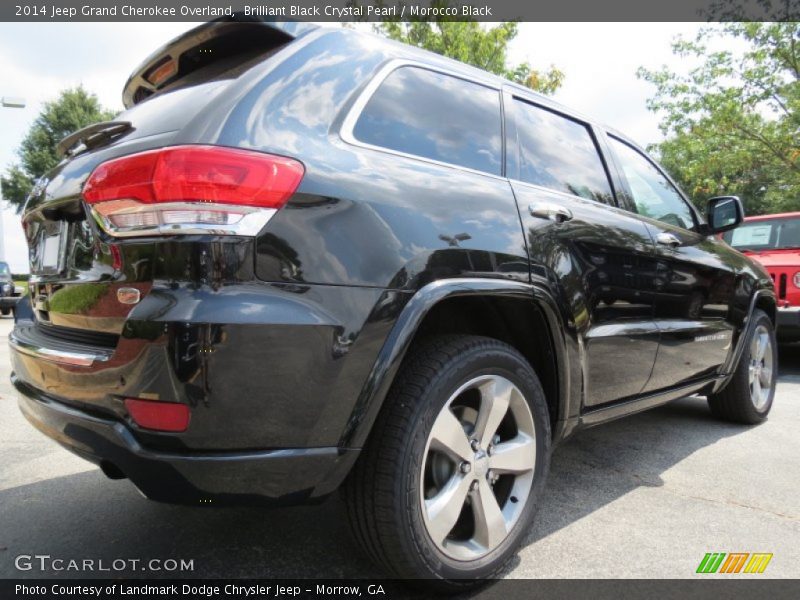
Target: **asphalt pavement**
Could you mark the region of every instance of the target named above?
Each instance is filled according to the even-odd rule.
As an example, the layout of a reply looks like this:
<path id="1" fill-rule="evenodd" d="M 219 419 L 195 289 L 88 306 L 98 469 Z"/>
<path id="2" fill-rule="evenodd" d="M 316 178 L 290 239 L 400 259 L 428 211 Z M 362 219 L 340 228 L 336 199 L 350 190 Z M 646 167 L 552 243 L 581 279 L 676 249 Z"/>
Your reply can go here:
<path id="1" fill-rule="evenodd" d="M 780 381 L 770 420 L 754 428 L 715 422 L 702 398 L 688 398 L 578 434 L 555 451 L 548 486 L 534 526 L 506 575 L 510 578 L 691 578 L 706 552 L 766 552 L 774 555 L 765 572 L 751 577 L 800 578 L 800 346 L 781 348 Z M 373 578 L 381 576 L 351 540 L 338 495 L 320 505 L 282 509 L 181 507 L 158 504 L 144 499 L 129 482 L 108 480 L 97 467 L 70 454 L 31 427 L 19 412 L 9 378 L 7 336 L 13 321 L 2 317 L 0 329 L 0 577 L 109 577 L 109 572 L 42 571 L 34 560 L 30 570 L 18 570 L 19 556 L 49 555 L 53 559 L 97 561 L 109 567 L 115 559 L 139 561 L 133 569 L 110 574 L 143 576 L 297 578 Z M 166 559 L 191 561 L 192 570 L 165 573 Z M 152 559 L 161 560 L 162 571 L 140 570 Z"/>

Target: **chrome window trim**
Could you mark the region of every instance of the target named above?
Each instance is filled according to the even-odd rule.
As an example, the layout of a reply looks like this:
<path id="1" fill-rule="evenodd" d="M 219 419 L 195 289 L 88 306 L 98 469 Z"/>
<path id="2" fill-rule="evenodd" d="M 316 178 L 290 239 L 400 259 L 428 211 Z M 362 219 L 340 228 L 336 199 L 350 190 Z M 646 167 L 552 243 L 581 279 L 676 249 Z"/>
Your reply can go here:
<path id="1" fill-rule="evenodd" d="M 434 165 L 447 167 L 496 179 L 506 181 L 507 179 L 503 174 L 505 168 L 504 141 L 504 126 L 502 100 L 502 85 L 452 71 L 441 67 L 407 59 L 394 59 L 383 65 L 360 93 L 346 115 L 339 132 L 341 139 L 352 146 L 369 149 L 392 155 L 413 159 Z M 412 67 L 419 68 L 458 79 L 496 91 L 498 95 L 498 115 L 500 127 L 499 133 L 501 140 L 501 174 L 496 174 L 479 170 L 414 154 L 407 153 L 382 146 L 370 144 L 357 139 L 354 134 L 354 128 L 366 105 L 377 90 L 390 74 L 402 67 Z"/>

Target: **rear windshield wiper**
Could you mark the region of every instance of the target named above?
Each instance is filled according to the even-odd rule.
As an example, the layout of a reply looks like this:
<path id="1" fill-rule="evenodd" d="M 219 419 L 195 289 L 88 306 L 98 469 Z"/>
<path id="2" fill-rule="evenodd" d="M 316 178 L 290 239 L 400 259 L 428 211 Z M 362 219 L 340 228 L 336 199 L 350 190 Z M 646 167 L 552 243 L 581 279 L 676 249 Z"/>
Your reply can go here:
<path id="1" fill-rule="evenodd" d="M 128 133 L 134 129 L 131 123 L 127 121 L 109 121 L 94 124 L 81 129 L 67 136 L 58 143 L 56 149 L 59 157 L 76 154 L 81 151 L 87 150 L 96 147 L 113 138 Z"/>

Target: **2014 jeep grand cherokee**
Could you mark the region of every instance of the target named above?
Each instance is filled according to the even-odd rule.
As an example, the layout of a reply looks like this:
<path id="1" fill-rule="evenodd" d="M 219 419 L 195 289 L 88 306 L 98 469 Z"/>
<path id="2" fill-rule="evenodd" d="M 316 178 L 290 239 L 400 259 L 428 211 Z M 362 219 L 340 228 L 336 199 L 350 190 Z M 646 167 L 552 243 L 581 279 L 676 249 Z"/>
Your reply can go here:
<path id="1" fill-rule="evenodd" d="M 667 175 L 630 140 L 521 87 L 450 60 L 358 32 L 301 25 L 221 22 L 201 25 L 150 56 L 123 90 L 126 109 L 114 122 L 94 125 L 64 140 L 65 160 L 36 187 L 23 212 L 33 275 L 11 339 L 14 378 L 24 415 L 42 432 L 100 466 L 110 478 L 128 478 L 150 499 L 183 503 L 298 503 L 320 499 L 342 486 L 356 538 L 392 576 L 436 579 L 442 586 L 495 575 L 518 546 L 540 500 L 553 445 L 583 428 L 693 394 L 706 395 L 714 415 L 746 424 L 764 421 L 773 401 L 776 373 L 774 284 L 762 268 L 717 238 L 743 219 L 738 198 L 713 198 L 701 217 Z"/>

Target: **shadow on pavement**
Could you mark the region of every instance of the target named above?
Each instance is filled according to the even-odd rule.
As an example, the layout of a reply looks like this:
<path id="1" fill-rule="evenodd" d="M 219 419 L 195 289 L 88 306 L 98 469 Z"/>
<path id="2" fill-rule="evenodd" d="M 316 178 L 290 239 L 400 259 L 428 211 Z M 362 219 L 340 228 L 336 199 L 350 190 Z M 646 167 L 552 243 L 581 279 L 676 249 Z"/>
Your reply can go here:
<path id="1" fill-rule="evenodd" d="M 530 544 L 570 524 L 639 487 L 659 487 L 663 485 L 661 474 L 700 449 L 713 444 L 721 439 L 747 431 L 748 427 L 718 422 L 711 415 L 704 398 L 693 397 L 678 400 L 655 409 L 581 432 L 557 448 L 553 456 L 549 482 L 534 526 L 525 542 Z"/>
<path id="2" fill-rule="evenodd" d="M 343 509 L 337 496 L 321 505 L 280 509 L 183 507 L 154 503 L 143 498 L 128 481 L 110 481 L 97 469 L 86 472 L 52 479 L 0 492 L 0 503 L 3 526 L 0 532 L 0 577 L 227 577 L 304 578 L 317 576 L 340 577 L 374 577 L 379 574 L 360 555 L 350 537 Z M 194 560 L 194 571 L 183 573 L 135 572 L 131 571 L 93 573 L 16 571 L 13 559 L 20 554 L 43 554 L 66 559 L 102 558 L 108 566 L 114 558 L 170 558 Z"/>
<path id="3" fill-rule="evenodd" d="M 779 362 L 780 377 L 789 376 L 795 377 L 800 376 L 800 343 L 780 345 L 778 350 Z"/>
<path id="4" fill-rule="evenodd" d="M 13 558 L 20 554 L 45 554 L 66 559 L 103 558 L 107 563 L 116 558 L 193 558 L 194 572 L 162 574 L 171 577 L 248 577 L 281 578 L 327 577 L 372 578 L 381 576 L 352 542 L 338 495 L 319 506 L 280 509 L 175 507 L 144 500 L 127 481 L 108 481 L 98 469 L 0 491 L 0 577 L 92 576 L 88 573 L 15 571 Z M 686 398 L 644 413 L 582 432 L 558 448 L 553 457 L 551 475 L 536 522 L 525 542 L 530 544 L 574 522 L 641 486 L 656 487 L 663 485 L 661 474 L 699 449 L 747 430 L 743 427 L 717 422 L 711 416 L 703 398 Z M 781 377 L 800 378 L 800 346 L 781 348 Z M 98 576 L 159 576 L 157 572 L 94 573 Z"/>

